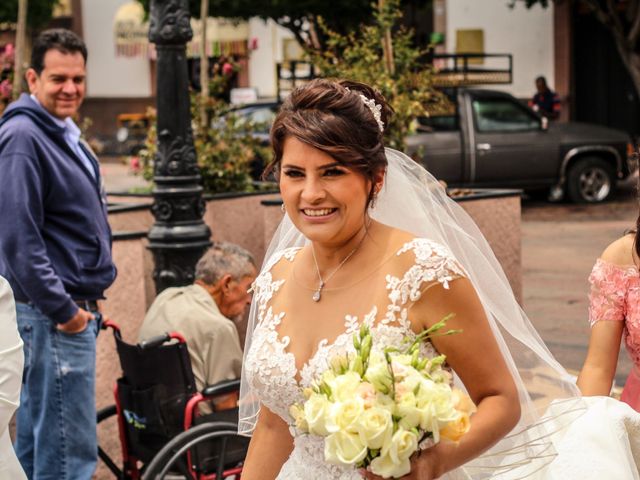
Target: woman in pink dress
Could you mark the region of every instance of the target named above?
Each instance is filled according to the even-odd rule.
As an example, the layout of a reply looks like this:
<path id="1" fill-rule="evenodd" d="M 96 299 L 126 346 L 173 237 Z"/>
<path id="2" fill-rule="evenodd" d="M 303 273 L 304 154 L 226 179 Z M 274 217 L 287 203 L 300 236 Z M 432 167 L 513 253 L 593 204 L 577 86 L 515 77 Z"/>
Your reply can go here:
<path id="1" fill-rule="evenodd" d="M 609 395 L 614 377 L 622 338 L 634 365 L 624 387 L 621 400 L 640 412 L 640 273 L 638 268 L 640 247 L 637 241 L 637 234 L 628 234 L 609 245 L 595 264 L 589 278 L 591 284 L 589 318 L 592 329 L 587 357 L 578 379 L 578 385 L 584 396 Z"/>

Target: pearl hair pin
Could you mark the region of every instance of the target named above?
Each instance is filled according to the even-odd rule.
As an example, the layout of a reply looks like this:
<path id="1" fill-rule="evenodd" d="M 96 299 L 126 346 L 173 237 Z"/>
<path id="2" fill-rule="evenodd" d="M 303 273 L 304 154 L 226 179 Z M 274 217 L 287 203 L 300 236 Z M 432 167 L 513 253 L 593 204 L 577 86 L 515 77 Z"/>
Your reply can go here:
<path id="1" fill-rule="evenodd" d="M 360 97 L 365 105 L 371 110 L 372 114 L 378 125 L 380 132 L 384 132 L 384 124 L 381 118 L 382 105 L 376 104 L 375 100 L 367 98 L 364 94 L 360 94 Z"/>
<path id="2" fill-rule="evenodd" d="M 383 133 L 384 131 L 384 123 L 381 118 L 382 105 L 376 103 L 374 99 L 370 99 L 360 92 L 359 95 L 364 104 L 369 108 L 372 114 L 378 125 L 380 132 Z M 349 88 L 345 87 L 347 91 L 351 91 Z"/>

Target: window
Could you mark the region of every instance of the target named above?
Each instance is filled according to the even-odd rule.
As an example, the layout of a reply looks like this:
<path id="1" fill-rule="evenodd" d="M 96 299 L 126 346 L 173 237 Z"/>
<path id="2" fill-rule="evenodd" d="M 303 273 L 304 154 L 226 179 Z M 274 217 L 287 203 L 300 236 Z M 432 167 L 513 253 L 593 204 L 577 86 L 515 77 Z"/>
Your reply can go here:
<path id="1" fill-rule="evenodd" d="M 431 117 L 422 116 L 417 118 L 418 123 L 417 128 L 417 132 L 433 132 L 456 131 L 459 129 L 456 115 L 448 115 L 444 116 L 429 116 Z"/>
<path id="2" fill-rule="evenodd" d="M 494 99 L 475 99 L 473 102 L 473 108 L 477 129 L 481 132 L 496 132 L 523 131 L 536 130 L 540 128 L 540 123 L 537 117 L 536 117 L 522 106 L 514 102 L 507 99 Z"/>

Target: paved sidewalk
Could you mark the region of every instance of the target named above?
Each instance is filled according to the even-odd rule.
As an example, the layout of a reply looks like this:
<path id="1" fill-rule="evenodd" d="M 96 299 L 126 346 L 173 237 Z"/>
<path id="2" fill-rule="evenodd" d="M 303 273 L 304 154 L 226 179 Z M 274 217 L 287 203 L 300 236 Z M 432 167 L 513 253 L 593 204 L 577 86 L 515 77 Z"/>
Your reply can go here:
<path id="1" fill-rule="evenodd" d="M 615 201 L 603 205 L 579 206 L 563 204 L 559 205 L 523 203 L 522 233 L 524 308 L 543 339 L 557 359 L 568 369 L 579 370 L 586 356 L 590 330 L 588 322 L 588 277 L 595 262 L 607 245 L 634 227 L 638 211 L 635 195 L 636 178 L 624 183 Z M 625 350 L 621 348 L 616 383 L 623 385 L 631 366 Z"/>

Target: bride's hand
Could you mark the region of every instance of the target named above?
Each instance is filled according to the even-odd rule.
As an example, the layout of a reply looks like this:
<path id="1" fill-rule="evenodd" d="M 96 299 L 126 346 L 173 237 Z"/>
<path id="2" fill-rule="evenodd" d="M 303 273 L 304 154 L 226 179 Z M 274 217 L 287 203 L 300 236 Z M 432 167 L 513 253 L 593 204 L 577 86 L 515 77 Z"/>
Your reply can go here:
<path id="1" fill-rule="evenodd" d="M 435 451 L 435 447 L 430 448 L 414 454 L 411 460 L 411 472 L 407 475 L 400 477 L 400 480 L 435 480 L 444 473 L 438 473 L 436 468 L 438 464 L 436 457 L 439 453 Z M 385 480 L 384 478 L 365 469 L 361 469 L 360 471 L 365 479 L 370 480 Z"/>

